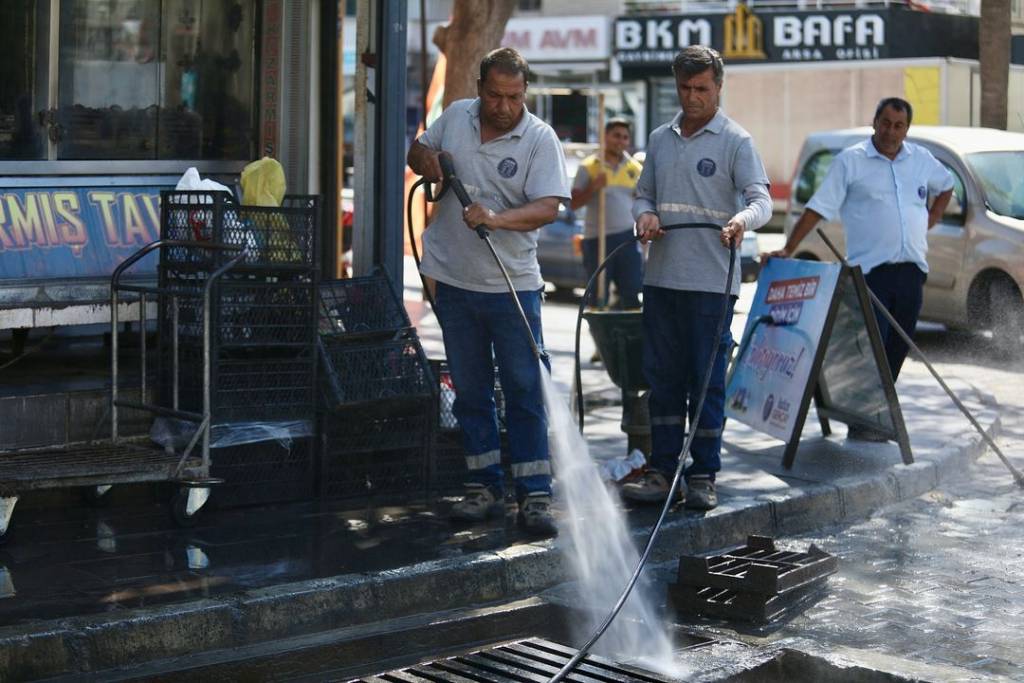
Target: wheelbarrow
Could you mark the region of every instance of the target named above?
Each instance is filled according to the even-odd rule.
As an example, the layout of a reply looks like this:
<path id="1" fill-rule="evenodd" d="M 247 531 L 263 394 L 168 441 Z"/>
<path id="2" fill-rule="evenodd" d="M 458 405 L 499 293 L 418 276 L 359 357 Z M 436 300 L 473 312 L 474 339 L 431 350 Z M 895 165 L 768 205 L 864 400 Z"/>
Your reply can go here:
<path id="1" fill-rule="evenodd" d="M 649 388 L 642 371 L 642 347 L 643 335 L 641 310 L 615 311 L 590 310 L 583 313 L 610 379 L 622 392 L 622 412 L 621 429 L 627 436 L 627 453 L 637 448 L 646 455 L 650 456 L 650 423 L 646 392 Z"/>

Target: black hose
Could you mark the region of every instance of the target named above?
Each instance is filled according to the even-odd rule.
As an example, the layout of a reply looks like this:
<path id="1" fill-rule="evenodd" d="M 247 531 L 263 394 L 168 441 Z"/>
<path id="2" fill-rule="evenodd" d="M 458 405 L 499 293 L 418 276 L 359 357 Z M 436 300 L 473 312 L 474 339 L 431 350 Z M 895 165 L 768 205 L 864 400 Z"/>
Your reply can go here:
<path id="1" fill-rule="evenodd" d="M 615 248 L 603 261 L 589 278 L 579 305 L 575 334 L 574 390 L 576 395 L 578 425 L 581 435 L 584 427 L 584 404 L 581 379 L 580 350 L 581 326 L 584 312 L 593 294 L 593 290 L 599 276 L 618 253 L 627 247 L 633 246 L 639 237 L 635 236 L 633 241 L 628 241 Z M 722 226 L 711 223 L 693 222 L 695 223 L 682 223 L 662 226 L 661 230 L 668 231 L 682 229 L 709 229 L 720 231 Z"/>
<path id="2" fill-rule="evenodd" d="M 447 184 L 443 186 L 441 192 L 435 198 L 432 194 L 429 182 L 426 178 L 420 177 L 413 185 L 408 193 L 406 210 L 407 227 L 411 250 L 423 288 L 423 292 L 431 307 L 436 312 L 436 306 L 426 279 L 420 271 L 420 265 L 421 261 L 415 237 L 413 226 L 413 199 L 418 188 L 423 186 L 426 200 L 431 203 L 439 202 L 449 189 Z"/>
<path id="3" fill-rule="evenodd" d="M 657 536 L 670 508 L 684 468 L 686 456 L 697 430 L 691 428 L 688 433 L 661 512 L 651 532 L 635 569 L 622 593 L 611 611 L 591 637 L 561 669 L 550 679 L 548 683 L 559 683 L 579 664 L 593 645 L 601 638 L 624 605 L 636 583 L 651 553 Z M 721 314 L 719 318 L 714 339 L 719 340 L 723 332 L 731 294 L 735 267 L 736 245 L 731 241 L 729 246 L 730 258 Z M 714 343 L 703 382 L 695 414 L 699 417 L 702 411 L 718 352 L 719 343 Z M 721 230 L 721 226 L 704 223 L 685 223 L 662 227 L 663 230 L 683 228 L 705 228 Z M 595 273 L 595 276 L 618 250 L 616 248 Z M 593 276 L 588 284 L 588 292 L 594 280 Z M 577 350 L 576 363 L 578 373 L 579 359 Z M 579 325 L 578 321 L 577 330 L 577 349 Z M 580 317 L 583 309 L 581 304 Z"/>

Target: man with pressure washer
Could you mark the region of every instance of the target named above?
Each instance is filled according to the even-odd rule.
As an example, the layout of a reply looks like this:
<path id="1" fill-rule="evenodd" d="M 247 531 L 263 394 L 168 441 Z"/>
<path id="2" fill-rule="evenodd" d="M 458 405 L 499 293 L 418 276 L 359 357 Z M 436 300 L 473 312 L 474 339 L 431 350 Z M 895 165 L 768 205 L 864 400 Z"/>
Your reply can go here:
<path id="1" fill-rule="evenodd" d="M 926 148 L 905 141 L 912 118 L 911 104 L 901 98 L 889 97 L 880 101 L 875 112 L 872 137 L 843 150 L 832 163 L 821 185 L 807 204 L 783 249 L 772 252 L 768 256 L 790 257 L 803 239 L 822 219 L 831 220 L 841 217 L 845 232 L 849 263 L 862 267 L 868 286 L 906 332 L 913 336 L 923 299 L 923 286 L 927 278 L 927 232 L 939 222 L 952 195 L 954 182 L 951 173 Z M 875 314 L 892 378 L 895 383 L 910 348 L 881 312 L 876 309 Z M 850 425 L 849 438 L 871 441 L 884 441 L 888 438 L 866 427 Z M 930 208 L 927 201 L 930 194 L 935 197 Z"/>
<path id="2" fill-rule="evenodd" d="M 730 243 L 737 248 L 745 230 L 754 230 L 768 222 L 772 210 L 766 171 L 749 134 L 721 111 L 718 107 L 724 72 L 723 60 L 714 49 L 693 45 L 677 53 L 672 68 L 682 112 L 651 134 L 633 209 L 640 239 L 651 244 L 643 285 L 644 373 L 650 387 L 649 401 L 652 447 L 649 467 L 639 480 L 622 485 L 622 496 L 638 502 L 662 502 L 667 494 L 686 440 L 686 426 L 695 431 L 690 445 L 691 464 L 684 470 L 686 508 L 706 511 L 718 505 L 714 479 L 720 467 L 727 355 L 732 341 L 729 329 L 740 282 L 739 253 L 734 253 L 732 282 L 725 282 L 730 268 Z M 676 224 L 708 221 L 723 225 L 720 231 L 662 229 Z M 714 360 L 702 409 L 697 416 L 701 389 L 713 354 Z M 723 310 L 726 318 L 720 336 L 715 333 Z"/>
<path id="3" fill-rule="evenodd" d="M 526 61 L 512 48 L 500 48 L 486 55 L 480 65 L 477 99 L 453 102 L 411 147 L 407 162 L 414 171 L 431 181 L 441 180 L 446 162 L 463 182 L 471 203 L 464 208 L 451 192 L 441 199 L 431 225 L 425 232 L 421 272 L 436 281 L 436 307 L 456 395 L 453 411 L 461 427 L 469 472 L 465 497 L 451 508 L 452 520 L 473 522 L 505 514 L 499 431 L 494 398 L 494 368 L 496 362 L 505 399 L 509 449 L 518 505 L 517 521 L 528 532 L 546 536 L 557 532 L 550 512 L 551 476 L 541 370 L 535 349 L 542 347 L 541 308 L 543 284 L 536 256 L 537 229 L 555 219 L 559 204 L 571 197 L 562 148 L 552 128 L 525 109 L 528 68 Z M 498 259 L 506 268 L 522 313 L 511 296 Z M 527 338 L 522 314 L 527 318 L 533 339 Z M 487 251 L 489 241 L 497 258 Z"/>

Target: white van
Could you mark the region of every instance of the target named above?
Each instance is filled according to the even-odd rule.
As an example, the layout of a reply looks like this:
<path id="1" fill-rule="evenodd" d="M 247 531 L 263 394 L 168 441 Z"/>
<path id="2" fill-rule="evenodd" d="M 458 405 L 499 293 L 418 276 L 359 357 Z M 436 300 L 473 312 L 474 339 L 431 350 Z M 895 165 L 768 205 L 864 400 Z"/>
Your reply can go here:
<path id="1" fill-rule="evenodd" d="M 961 329 L 990 329 L 1001 348 L 1018 351 L 1024 327 L 1024 171 L 1024 134 L 992 129 L 911 125 L 907 140 L 922 145 L 950 170 L 954 178 L 954 194 L 941 221 L 928 232 L 929 275 L 925 287 L 921 318 Z M 836 153 L 873 135 L 870 127 L 816 132 L 806 138 L 798 159 L 784 228 L 787 238 L 808 201 L 820 185 Z M 819 260 L 835 260 L 831 252 L 818 235 L 812 232 L 799 246 L 795 257 Z M 820 224 L 837 247 L 845 251 L 845 239 L 839 222 Z"/>

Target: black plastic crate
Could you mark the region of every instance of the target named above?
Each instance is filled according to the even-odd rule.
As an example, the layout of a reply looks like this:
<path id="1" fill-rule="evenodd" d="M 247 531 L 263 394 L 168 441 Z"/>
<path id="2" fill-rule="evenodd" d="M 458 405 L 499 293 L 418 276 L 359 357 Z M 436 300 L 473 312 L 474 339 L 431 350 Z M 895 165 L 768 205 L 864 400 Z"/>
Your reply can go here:
<path id="1" fill-rule="evenodd" d="M 213 348 L 228 346 L 311 346 L 315 343 L 315 284 L 306 278 L 288 280 L 258 277 L 225 278 L 214 284 L 211 293 L 211 339 Z M 203 300 L 198 297 L 180 299 L 178 303 L 178 324 L 179 344 L 202 344 Z M 177 289 L 191 288 L 201 291 L 198 281 L 191 280 L 180 284 L 171 284 Z M 162 314 L 170 325 L 171 315 L 169 305 L 164 305 Z"/>
<path id="2" fill-rule="evenodd" d="M 376 407 L 345 407 L 325 417 L 323 428 L 323 470 L 321 490 L 323 496 L 330 499 L 375 498 L 385 496 L 390 500 L 407 501 L 424 496 L 429 486 L 429 459 L 433 451 L 433 403 L 424 399 L 419 406 L 407 404 L 404 410 L 387 413 Z"/>
<path id="3" fill-rule="evenodd" d="M 316 269 L 318 261 L 318 240 L 321 212 L 319 196 L 287 195 L 281 207 L 261 207 L 236 204 L 229 193 L 213 191 L 162 191 L 161 196 L 161 240 L 205 241 L 241 247 L 245 254 L 241 267 L 247 269 Z M 230 252 L 202 250 L 187 248 L 169 248 L 161 251 L 161 263 L 207 270 L 224 263 L 233 256 Z"/>
<path id="4" fill-rule="evenodd" d="M 312 419 L 316 416 L 315 383 L 316 362 L 314 353 L 304 353 L 291 357 L 281 354 L 249 354 L 249 357 L 224 358 L 219 361 L 213 374 L 212 395 L 212 411 L 216 422 L 237 421 L 299 419 Z"/>
<path id="5" fill-rule="evenodd" d="M 212 505 L 220 508 L 249 505 L 310 500 L 315 497 L 316 465 L 313 437 L 301 437 L 284 443 L 273 440 L 215 449 L 211 450 L 211 476 L 225 479 L 225 483 L 214 488 L 210 500 Z"/>
<path id="6" fill-rule="evenodd" d="M 333 410 L 340 406 L 367 403 L 382 405 L 389 402 L 393 405 L 435 397 L 438 390 L 418 338 L 350 344 L 331 337 L 320 336 L 321 380 L 325 410 Z"/>
<path id="7" fill-rule="evenodd" d="M 403 334 L 412 326 L 402 301 L 388 277 L 383 272 L 372 275 L 321 283 L 319 290 L 320 296 L 320 310 L 319 327 L 320 333 L 350 340 L 394 337 Z"/>
<path id="8" fill-rule="evenodd" d="M 211 359 L 211 411 L 214 423 L 272 420 L 314 419 L 316 406 L 316 355 L 310 350 L 256 348 L 223 351 Z M 190 347 L 179 351 L 179 406 L 184 410 L 202 412 L 202 356 L 200 347 Z M 160 383 L 161 404 L 171 406 L 173 389 L 168 349 L 162 349 Z"/>
<path id="9" fill-rule="evenodd" d="M 443 359 L 429 359 L 428 361 L 434 377 L 437 381 L 439 394 L 437 424 L 439 429 L 443 431 L 457 431 L 459 427 L 457 419 L 454 414 L 454 407 L 456 392 L 448 367 L 447 361 Z M 499 425 L 499 429 L 502 434 L 506 431 L 506 417 L 504 395 L 501 387 L 497 368 L 495 368 L 495 390 L 494 397 Z"/>

